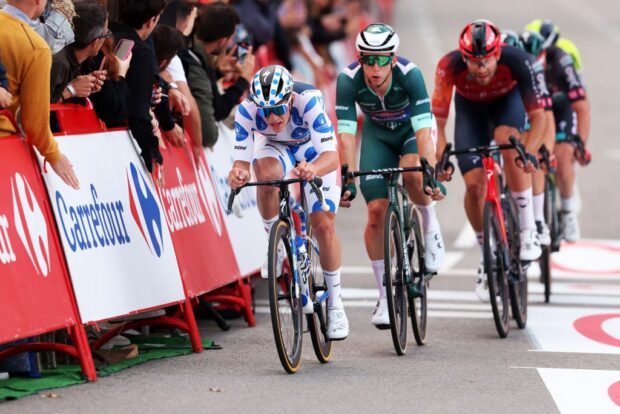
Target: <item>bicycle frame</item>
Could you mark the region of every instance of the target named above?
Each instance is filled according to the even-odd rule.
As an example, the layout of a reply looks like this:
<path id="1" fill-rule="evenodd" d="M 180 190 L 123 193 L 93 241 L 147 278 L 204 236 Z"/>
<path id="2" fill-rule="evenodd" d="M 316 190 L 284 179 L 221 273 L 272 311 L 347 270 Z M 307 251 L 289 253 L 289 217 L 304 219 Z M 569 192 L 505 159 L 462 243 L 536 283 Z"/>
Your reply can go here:
<path id="1" fill-rule="evenodd" d="M 507 243 L 507 236 L 504 215 L 502 214 L 501 197 L 498 191 L 499 186 L 496 177 L 496 167 L 497 165 L 495 160 L 489 152 L 488 154 L 483 154 L 482 161 L 485 174 L 487 190 L 486 191 L 485 202 L 490 202 L 494 205 L 497 215 L 500 227 L 502 242 Z"/>

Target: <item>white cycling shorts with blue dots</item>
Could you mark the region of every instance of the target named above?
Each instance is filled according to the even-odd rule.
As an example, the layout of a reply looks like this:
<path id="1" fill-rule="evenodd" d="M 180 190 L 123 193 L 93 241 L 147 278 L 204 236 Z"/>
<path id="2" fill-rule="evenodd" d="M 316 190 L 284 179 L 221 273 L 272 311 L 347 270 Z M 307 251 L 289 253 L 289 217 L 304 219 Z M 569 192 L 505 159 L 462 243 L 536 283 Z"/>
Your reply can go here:
<path id="1" fill-rule="evenodd" d="M 271 140 L 259 134 L 255 134 L 254 155 L 253 160 L 261 159 L 271 157 L 279 160 L 282 167 L 282 178 L 293 178 L 292 171 L 296 163 L 304 160 L 308 162 L 313 162 L 318 157 L 311 140 L 297 146 Z M 336 213 L 340 199 L 341 191 L 337 178 L 338 171 L 335 170 L 321 177 L 323 181 L 322 189 L 325 200 L 329 207 L 329 212 Z M 323 211 L 321 208 L 315 193 L 311 191 L 311 187 L 306 184 L 304 188 L 308 206 L 311 212 L 318 212 Z"/>

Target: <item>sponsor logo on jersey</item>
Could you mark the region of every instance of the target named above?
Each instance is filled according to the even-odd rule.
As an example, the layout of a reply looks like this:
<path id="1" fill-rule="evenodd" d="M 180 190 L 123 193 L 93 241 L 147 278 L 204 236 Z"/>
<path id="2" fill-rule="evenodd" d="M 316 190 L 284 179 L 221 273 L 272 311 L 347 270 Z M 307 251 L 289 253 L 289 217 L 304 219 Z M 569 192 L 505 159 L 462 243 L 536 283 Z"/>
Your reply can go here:
<path id="1" fill-rule="evenodd" d="M 323 143 L 330 141 L 334 140 L 333 139 L 333 137 L 332 136 L 328 137 L 322 138 L 320 142 Z"/>
<path id="2" fill-rule="evenodd" d="M 249 136 L 249 132 L 239 123 L 238 122 L 234 122 L 234 126 L 235 130 L 236 138 L 237 141 L 244 141 Z"/>
<path id="3" fill-rule="evenodd" d="M 11 180 L 11 186 L 13 202 L 14 225 L 20 239 L 37 274 L 46 277 L 51 270 L 51 262 L 49 248 L 48 228 L 44 215 L 31 187 L 25 177 L 17 172 Z M 0 216 L 0 242 L 3 238 L 7 242 L 0 249 L 4 251 L 2 263 L 14 262 L 16 257 L 8 236 L 8 221 L 6 216 Z"/>
<path id="4" fill-rule="evenodd" d="M 245 146 L 238 145 L 234 146 L 234 149 L 237 150 L 243 151 L 247 149 L 249 147 Z"/>
<path id="5" fill-rule="evenodd" d="M 420 105 L 427 103 L 430 103 L 430 98 L 426 98 L 421 100 L 416 101 L 415 105 L 417 106 Z"/>
<path id="6" fill-rule="evenodd" d="M 293 130 L 291 134 L 291 138 L 298 140 L 305 138 L 309 136 L 310 132 L 307 128 L 298 127 Z"/>
<path id="7" fill-rule="evenodd" d="M 152 253 L 159 257 L 163 254 L 163 225 L 162 214 L 158 204 L 157 199 L 149 187 L 144 176 L 133 163 L 130 163 L 127 173 L 128 188 L 131 213 L 144 239 Z"/>
<path id="8" fill-rule="evenodd" d="M 326 133 L 331 132 L 332 128 L 331 125 L 323 112 L 317 116 L 313 123 L 313 129 L 320 133 Z"/>
<path id="9" fill-rule="evenodd" d="M 348 106 L 336 105 L 335 108 L 336 111 L 348 111 L 349 109 L 349 107 Z"/>
<path id="10" fill-rule="evenodd" d="M 569 89 L 579 88 L 581 86 L 575 71 L 573 67 L 571 66 L 567 66 L 569 67 L 565 67 L 564 71 L 566 76 L 567 81 L 569 84 Z"/>

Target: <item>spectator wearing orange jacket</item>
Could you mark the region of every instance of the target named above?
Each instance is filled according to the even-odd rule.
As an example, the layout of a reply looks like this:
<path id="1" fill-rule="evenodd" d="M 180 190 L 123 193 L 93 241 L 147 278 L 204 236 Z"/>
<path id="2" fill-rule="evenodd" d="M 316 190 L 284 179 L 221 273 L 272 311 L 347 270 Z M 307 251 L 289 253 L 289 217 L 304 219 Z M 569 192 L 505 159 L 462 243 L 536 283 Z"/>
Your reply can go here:
<path id="1" fill-rule="evenodd" d="M 51 52 L 46 42 L 29 26 L 29 22 L 43 14 L 46 3 L 40 0 L 8 0 L 7 4 L 0 12 L 0 60 L 5 66 L 9 82 L 10 90 L 14 94 L 9 110 L 15 115 L 17 108 L 21 109 L 22 126 L 28 138 L 64 182 L 74 188 L 79 188 L 79 182 L 70 162 L 60 151 L 50 129 L 50 86 Z M 0 137 L 12 135 L 17 132 L 7 117 L 0 117 Z"/>

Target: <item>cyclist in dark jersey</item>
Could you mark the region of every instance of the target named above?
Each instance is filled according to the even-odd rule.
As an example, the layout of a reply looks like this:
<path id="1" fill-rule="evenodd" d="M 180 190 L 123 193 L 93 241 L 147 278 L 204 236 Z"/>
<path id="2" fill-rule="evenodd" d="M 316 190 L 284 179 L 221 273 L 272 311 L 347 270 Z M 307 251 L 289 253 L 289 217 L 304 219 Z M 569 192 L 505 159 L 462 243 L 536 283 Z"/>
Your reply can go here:
<path id="1" fill-rule="evenodd" d="M 521 36 L 522 42 L 526 51 L 537 58 L 544 66 L 545 79 L 552 97 L 552 107 L 555 120 L 556 140 L 554 151 L 557 158 L 557 182 L 561 200 L 563 234 L 565 239 L 570 242 L 574 242 L 580 238 L 580 229 L 576 211 L 577 197 L 574 193 L 575 175 L 575 162 L 585 165 L 590 157 L 587 149 L 583 158 L 577 159 L 573 147 L 567 139 L 578 134 L 585 144 L 589 137 L 590 116 L 589 105 L 586 92 L 576 68 L 573 58 L 563 50 L 552 43 L 544 49 L 544 37 L 536 32 L 525 31 Z M 541 39 L 543 43 L 539 45 Z"/>
<path id="2" fill-rule="evenodd" d="M 356 169 L 357 103 L 364 114 L 360 156 L 360 168 L 364 170 L 395 167 L 407 167 L 420 165 L 420 157 L 426 157 L 433 166 L 435 162 L 435 148 L 432 137 L 433 121 L 429 98 L 421 71 L 414 63 L 396 55 L 399 43 L 398 35 L 389 26 L 382 24 L 372 24 L 357 35 L 356 46 L 360 60 L 349 66 L 338 76 L 337 85 L 336 111 L 340 144 L 339 153 L 341 163 Z M 385 289 L 383 285 L 384 262 L 383 239 L 385 212 L 387 208 L 387 185 L 381 175 L 361 177 L 360 187 L 368 206 L 368 220 L 365 231 L 365 243 L 375 276 L 380 298 L 371 322 L 380 329 L 389 327 Z M 427 270 L 437 272 L 444 258 L 444 247 L 439 224 L 436 217 L 434 200 L 444 198 L 439 189 L 430 198 L 422 190 L 422 178 L 420 173 L 404 173 L 403 180 L 410 197 L 416 205 L 422 216 L 425 244 L 425 261 Z M 344 184 L 341 206 L 348 207 L 357 191 L 353 180 Z"/>
<path id="3" fill-rule="evenodd" d="M 536 153 L 543 137 L 545 122 L 543 102 L 548 96 L 541 96 L 540 87 L 544 88 L 544 79 L 534 59 L 519 49 L 509 46 L 501 47 L 501 34 L 498 28 L 486 20 L 478 20 L 466 26 L 460 33 L 459 48 L 445 55 L 438 63 L 432 104 L 438 127 L 438 153 L 443 150 L 446 140 L 445 130 L 453 89 L 456 89 L 455 100 L 456 115 L 455 130 L 455 149 L 464 149 L 489 144 L 493 138 L 498 144 L 508 144 L 510 136 L 521 137 L 527 112 L 532 124 L 531 134 L 524 144 L 530 154 Z M 524 166 L 524 171 L 515 165 L 516 151 L 504 152 L 506 173 L 513 197 L 519 207 L 521 248 L 520 256 L 522 260 L 534 260 L 541 255 L 533 213 L 531 179 L 528 173 L 535 171 L 535 166 L 529 160 Z M 458 163 L 466 184 L 465 211 L 482 247 L 482 222 L 484 201 L 486 192 L 484 174 L 480 156 L 464 155 L 458 157 Z M 488 300 L 486 278 L 480 266 L 476 290 L 479 298 Z"/>

